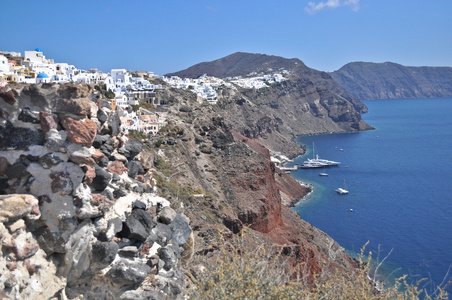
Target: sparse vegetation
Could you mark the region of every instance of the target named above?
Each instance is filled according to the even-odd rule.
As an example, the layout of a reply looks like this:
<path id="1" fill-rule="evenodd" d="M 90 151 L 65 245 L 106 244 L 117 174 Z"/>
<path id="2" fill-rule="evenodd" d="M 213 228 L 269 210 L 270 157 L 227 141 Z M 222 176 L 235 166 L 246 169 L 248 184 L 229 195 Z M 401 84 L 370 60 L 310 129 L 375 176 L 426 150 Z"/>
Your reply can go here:
<path id="1" fill-rule="evenodd" d="M 155 110 L 155 106 L 153 104 L 149 103 L 141 103 L 137 105 L 132 105 L 132 107 L 133 111 L 137 111 L 141 108 L 148 110 L 153 111 Z"/>
<path id="2" fill-rule="evenodd" d="M 115 93 L 110 90 L 109 90 L 105 92 L 105 97 L 108 99 L 114 99 L 115 97 Z"/>
<path id="3" fill-rule="evenodd" d="M 216 255 L 216 259 L 206 261 L 204 257 L 198 257 L 198 264 L 205 266 L 204 271 L 192 277 L 193 285 L 186 291 L 192 299 L 308 299 L 427 299 L 448 299 L 448 295 L 444 288 L 439 288 L 429 295 L 421 286 L 421 281 L 414 285 L 408 284 L 405 276 L 396 280 L 395 285 L 386 287 L 382 285 L 377 289 L 375 283 L 368 278 L 372 257 L 370 252 L 366 263 L 363 248 L 359 260 L 361 267 L 356 272 L 347 274 L 340 271 L 330 273 L 326 272 L 317 275 L 314 281 L 309 280 L 309 270 L 305 268 L 297 268 L 304 271 L 298 272 L 295 280 L 284 271 L 289 258 L 282 254 L 282 247 L 269 247 L 261 244 L 255 248 L 244 245 L 243 238 L 237 243 L 226 243 L 220 255 Z"/>
<path id="4" fill-rule="evenodd" d="M 129 138 L 129 139 L 133 139 L 144 140 L 147 138 L 146 134 L 140 131 L 134 130 L 129 130 L 128 134 Z"/>

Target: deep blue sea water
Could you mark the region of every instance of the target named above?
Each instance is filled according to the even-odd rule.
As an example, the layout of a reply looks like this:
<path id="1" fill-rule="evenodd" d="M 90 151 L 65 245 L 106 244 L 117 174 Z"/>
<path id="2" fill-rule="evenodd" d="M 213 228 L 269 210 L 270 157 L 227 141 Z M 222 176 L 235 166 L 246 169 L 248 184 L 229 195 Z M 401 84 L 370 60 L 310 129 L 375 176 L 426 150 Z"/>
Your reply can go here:
<path id="1" fill-rule="evenodd" d="M 319 157 L 342 162 L 341 166 L 322 169 L 300 169 L 292 174 L 296 179 L 314 184 L 314 192 L 295 208 L 302 218 L 324 231 L 350 252 L 358 252 L 365 243 L 370 241 L 366 251 L 372 250 L 374 259 L 379 254 L 381 259 L 393 250 L 380 274 L 384 279 L 394 269 L 401 268 L 392 275 L 397 277 L 403 274 L 409 274 L 412 280 L 426 278 L 438 285 L 442 282 L 452 264 L 452 99 L 409 99 L 364 101 L 370 111 L 361 117 L 377 129 L 366 132 L 299 137 L 298 142 L 307 145 L 308 153 L 294 161 L 300 164 L 308 157 L 312 157 L 313 141 Z M 334 190 L 345 183 L 350 195 L 337 195 Z M 329 173 L 328 177 L 319 177 L 319 172 Z"/>

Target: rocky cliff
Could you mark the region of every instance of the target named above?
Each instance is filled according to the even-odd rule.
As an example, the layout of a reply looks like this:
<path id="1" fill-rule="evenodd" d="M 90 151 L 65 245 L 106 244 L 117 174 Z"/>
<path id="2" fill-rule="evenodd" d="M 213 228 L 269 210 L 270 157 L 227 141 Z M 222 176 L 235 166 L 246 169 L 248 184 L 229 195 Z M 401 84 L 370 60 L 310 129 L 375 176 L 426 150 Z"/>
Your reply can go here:
<path id="1" fill-rule="evenodd" d="M 452 97 L 452 68 L 448 67 L 409 67 L 389 62 L 383 63 L 354 62 L 346 65 L 334 72 L 330 73 L 333 79 L 337 82 L 352 95 L 360 99 L 383 99 L 406 98 L 425 98 Z"/>
<path id="2" fill-rule="evenodd" d="M 338 244 L 327 235 L 304 221 L 284 204 L 301 197 L 308 192 L 289 176 L 280 171 L 270 160 L 270 151 L 258 141 L 280 141 L 279 148 L 301 151 L 287 136 L 285 121 L 272 117 L 264 119 L 265 105 L 256 95 L 224 90 L 219 105 L 213 106 L 198 102 L 194 93 L 169 88 L 158 95 L 167 105 L 157 108 L 168 113 L 168 125 L 155 137 L 142 140 L 131 139 L 120 133 L 118 111 L 112 111 L 89 85 L 73 85 L 41 84 L 37 85 L 11 85 L 0 91 L 0 232 L 2 256 L 0 260 L 0 283 L 4 295 L 13 299 L 29 298 L 38 299 L 57 297 L 61 299 L 177 299 L 183 293 L 184 273 L 195 273 L 196 266 L 190 264 L 191 255 L 213 255 L 221 250 L 225 240 L 233 240 L 244 228 L 261 241 L 282 247 L 291 268 L 300 268 L 312 278 L 316 274 L 338 270 L 346 272 L 357 266 Z M 344 108 L 353 111 L 353 105 L 344 101 Z M 327 108 L 319 108 L 316 114 L 327 113 Z M 312 87 L 315 99 L 321 90 Z"/>
<path id="3" fill-rule="evenodd" d="M 67 84 L 41 84 L 37 85 L 12 85 L 0 91 L 0 251 L 0 287 L 1 299 L 123 299 L 173 299 L 182 292 L 184 276 L 182 264 L 186 263 L 193 252 L 193 235 L 186 216 L 175 212 L 166 199 L 157 196 L 151 163 L 141 141 L 129 139 L 119 133 L 118 111 L 112 111 L 106 101 L 97 98 L 90 86 Z"/>
<path id="4" fill-rule="evenodd" d="M 300 153 L 299 147 L 291 141 L 291 137 L 298 135 L 367 130 L 372 128 L 361 119 L 360 112 L 367 112 L 367 107 L 360 101 L 348 93 L 332 79 L 330 75 L 307 67 L 299 60 L 259 54 L 241 53 L 239 52 L 212 62 L 200 63 L 182 71 L 170 74 L 182 77 L 198 77 L 205 73 L 213 76 L 222 78 L 230 76 L 245 76 L 250 73 L 270 73 L 288 71 L 287 80 L 280 83 L 272 84 L 266 88 L 257 89 L 230 88 L 222 87 L 217 92 L 219 101 L 218 106 L 218 112 L 233 129 L 246 137 L 255 139 L 265 146 L 273 150 L 280 151 L 292 156 Z"/>
<path id="5" fill-rule="evenodd" d="M 295 79 L 292 84 L 294 85 L 301 84 L 297 89 L 302 90 L 307 83 L 316 88 L 327 91 L 335 96 L 351 103 L 357 112 L 362 113 L 367 112 L 367 107 L 358 99 L 350 94 L 334 81 L 328 73 L 319 71 L 308 67 L 300 60 L 295 58 L 291 59 L 270 55 L 238 52 L 211 62 L 206 62 L 200 63 L 181 71 L 169 74 L 167 75 L 174 75 L 182 77 L 196 78 L 204 74 L 220 78 L 239 76 L 246 76 L 251 73 L 259 74 L 262 73 L 266 74 L 270 73 L 280 72 L 284 70 L 290 72 L 290 77 Z M 276 97 L 273 101 L 279 101 Z"/>

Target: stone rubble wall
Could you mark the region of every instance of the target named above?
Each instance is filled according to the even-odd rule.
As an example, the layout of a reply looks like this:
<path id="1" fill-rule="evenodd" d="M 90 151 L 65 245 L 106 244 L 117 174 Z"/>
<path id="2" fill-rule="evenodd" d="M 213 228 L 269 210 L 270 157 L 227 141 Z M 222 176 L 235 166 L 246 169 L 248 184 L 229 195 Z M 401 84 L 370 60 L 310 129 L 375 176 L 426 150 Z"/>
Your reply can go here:
<path id="1" fill-rule="evenodd" d="M 42 84 L 34 85 L 16 84 L 0 89 L 0 251 L 0 298 L 13 299 L 169 299 L 177 299 L 183 289 L 184 266 L 193 254 L 193 234 L 187 217 L 174 211 L 167 200 L 158 196 L 152 173 L 152 155 L 143 150 L 143 144 L 137 140 L 130 140 L 120 133 L 120 121 L 117 111 L 112 111 L 105 100 L 97 99 L 88 85 L 64 84 Z"/>

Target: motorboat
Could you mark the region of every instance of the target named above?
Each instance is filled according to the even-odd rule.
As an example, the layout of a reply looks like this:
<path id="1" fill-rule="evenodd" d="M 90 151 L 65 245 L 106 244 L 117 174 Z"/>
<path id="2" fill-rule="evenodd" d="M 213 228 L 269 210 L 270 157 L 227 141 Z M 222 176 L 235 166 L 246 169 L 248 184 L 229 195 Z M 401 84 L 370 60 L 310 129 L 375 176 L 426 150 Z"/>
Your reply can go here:
<path id="1" fill-rule="evenodd" d="M 318 176 L 328 176 L 328 174 L 323 172 L 318 174 L 320 175 Z"/>
<path id="2" fill-rule="evenodd" d="M 335 190 L 338 194 L 343 195 L 348 194 L 349 192 L 349 191 L 342 188 L 338 188 Z"/>

